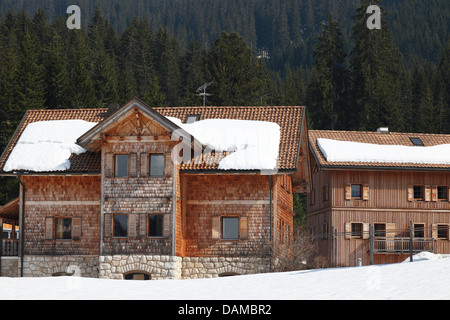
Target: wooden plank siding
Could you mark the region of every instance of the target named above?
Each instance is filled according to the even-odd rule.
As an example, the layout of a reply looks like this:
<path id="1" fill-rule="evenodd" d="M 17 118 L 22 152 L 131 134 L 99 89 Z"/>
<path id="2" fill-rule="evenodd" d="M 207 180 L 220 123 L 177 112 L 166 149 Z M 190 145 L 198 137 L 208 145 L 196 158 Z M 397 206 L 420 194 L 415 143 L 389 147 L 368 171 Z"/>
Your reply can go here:
<path id="1" fill-rule="evenodd" d="M 450 173 L 446 172 L 383 171 L 339 170 L 324 170 L 313 173 L 313 188 L 316 192 L 314 201 L 312 201 L 312 193 L 308 195 L 308 225 L 311 232 L 317 235 L 323 233 L 325 223 L 331 233 L 331 227 L 337 230 L 339 235 L 337 239 L 337 264 L 341 266 L 353 266 L 357 264 L 357 258 L 361 258 L 364 265 L 369 263 L 369 241 L 365 239 L 347 239 L 343 235 L 347 223 L 362 223 L 366 225 L 387 224 L 395 230 L 389 235 L 409 237 L 409 226 L 411 221 L 415 224 L 424 224 L 424 238 L 430 238 L 437 235 L 431 230 L 434 224 L 450 225 L 450 203 L 448 195 L 446 201 L 438 201 L 437 197 L 433 195 L 433 186 L 443 186 L 450 187 Z M 320 235 L 318 241 L 322 256 L 323 255 L 331 259 L 332 244 L 331 239 Z M 392 263 L 404 259 L 403 255 L 383 254 L 375 254 L 374 263 Z M 415 185 L 424 187 L 424 200 L 420 201 L 412 201 L 408 194 L 408 189 Z M 346 189 L 349 184 L 361 184 L 362 199 L 348 199 L 348 193 Z M 439 239 L 435 241 L 435 253 L 450 253 L 450 240 Z M 330 189 L 329 199 L 325 200 L 320 190 Z M 430 195 L 425 196 L 426 189 L 430 190 Z M 364 185 L 368 188 L 364 197 Z"/>

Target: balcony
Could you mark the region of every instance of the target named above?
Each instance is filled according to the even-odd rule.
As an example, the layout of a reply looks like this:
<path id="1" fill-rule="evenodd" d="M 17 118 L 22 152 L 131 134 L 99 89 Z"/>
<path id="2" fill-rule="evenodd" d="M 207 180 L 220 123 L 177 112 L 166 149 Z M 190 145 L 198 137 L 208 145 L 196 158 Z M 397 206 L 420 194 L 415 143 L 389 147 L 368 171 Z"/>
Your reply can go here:
<path id="1" fill-rule="evenodd" d="M 434 238 L 413 238 L 411 241 L 411 237 L 374 237 L 373 242 L 373 252 L 379 254 L 389 254 L 391 253 L 400 254 L 419 253 L 425 251 L 430 252 L 434 252 Z M 412 244 L 412 252 L 411 249 L 411 242 Z"/>
<path id="2" fill-rule="evenodd" d="M 18 239 L 0 239 L 1 243 L 0 250 L 0 257 L 5 256 L 9 257 L 12 256 L 18 256 Z"/>

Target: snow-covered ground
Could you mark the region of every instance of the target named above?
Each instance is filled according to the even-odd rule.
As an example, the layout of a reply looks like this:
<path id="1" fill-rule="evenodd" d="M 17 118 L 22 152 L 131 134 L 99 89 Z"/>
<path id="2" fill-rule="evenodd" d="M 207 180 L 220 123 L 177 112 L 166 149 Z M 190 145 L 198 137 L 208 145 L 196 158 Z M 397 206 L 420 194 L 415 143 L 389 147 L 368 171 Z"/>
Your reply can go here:
<path id="1" fill-rule="evenodd" d="M 348 299 L 450 299 L 450 256 L 423 253 L 415 256 L 415 261 L 410 264 L 409 259 L 405 262 L 398 264 L 344 268 L 335 268 L 292 272 L 249 275 L 210 279 L 142 281 L 110 280 L 69 277 L 37 278 L 0 278 L 0 299 L 128 299 L 213 300 L 260 300 L 337 299 L 341 300 Z"/>

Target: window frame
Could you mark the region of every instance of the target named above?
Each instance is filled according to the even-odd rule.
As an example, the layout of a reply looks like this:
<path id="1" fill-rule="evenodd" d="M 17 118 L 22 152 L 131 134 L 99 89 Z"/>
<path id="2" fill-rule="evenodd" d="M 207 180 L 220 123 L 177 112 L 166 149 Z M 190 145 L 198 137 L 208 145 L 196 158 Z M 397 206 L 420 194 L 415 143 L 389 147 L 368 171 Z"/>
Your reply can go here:
<path id="1" fill-rule="evenodd" d="M 114 177 L 117 178 L 128 178 L 130 175 L 129 169 L 129 165 L 130 155 L 128 154 L 115 154 L 114 157 Z M 118 175 L 119 165 L 118 166 L 118 161 L 119 157 L 126 157 L 127 161 L 126 166 L 126 174 L 125 176 L 121 175 Z"/>
<path id="2" fill-rule="evenodd" d="M 440 225 L 438 222 L 437 227 L 437 240 L 450 240 L 450 235 L 449 224 L 441 223 Z M 444 236 L 442 237 L 439 236 L 440 232 L 443 232 L 441 231 L 445 232 Z"/>
<path id="3" fill-rule="evenodd" d="M 163 153 L 150 153 L 149 156 L 149 177 L 152 178 L 157 178 L 164 177 L 165 175 L 165 154 Z M 152 172 L 152 156 L 158 156 L 162 157 L 162 174 L 160 175 L 153 175 Z"/>
<path id="4" fill-rule="evenodd" d="M 60 217 L 54 217 L 54 240 L 57 241 L 71 241 L 73 240 L 73 236 L 72 232 L 73 228 L 73 219 L 72 217 L 62 216 Z M 58 238 L 58 221 L 61 220 L 70 220 L 70 238 Z M 64 231 L 62 231 L 63 233 L 64 235 Z"/>
<path id="5" fill-rule="evenodd" d="M 362 222 L 351 222 L 351 238 L 354 239 L 363 239 L 363 237 L 364 227 Z M 356 227 L 358 224 L 360 228 L 360 230 L 359 234 L 356 233 L 356 229 L 354 232 L 354 226 Z"/>
<path id="6" fill-rule="evenodd" d="M 112 234 L 112 238 L 120 239 L 124 239 L 128 238 L 128 214 L 122 214 L 118 213 L 116 214 L 112 214 Z M 115 218 L 119 216 L 123 216 L 126 217 L 126 222 L 125 231 L 126 235 L 116 235 L 116 223 Z"/>
<path id="7" fill-rule="evenodd" d="M 221 240 L 230 241 L 235 241 L 240 240 L 240 232 L 239 228 L 240 218 L 239 216 L 222 216 L 220 220 L 221 228 L 220 226 L 221 236 Z M 225 220 L 227 220 L 228 219 L 236 220 L 237 222 L 236 228 L 237 227 L 236 237 L 230 238 L 225 238 L 224 236 Z"/>
<path id="8" fill-rule="evenodd" d="M 164 237 L 164 216 L 165 215 L 161 214 L 149 213 L 151 214 L 147 214 L 147 218 L 146 220 L 147 224 L 146 227 L 147 237 L 150 238 L 155 238 L 159 239 Z M 150 222 L 150 216 L 157 216 L 161 218 L 161 223 L 160 225 L 161 229 L 160 231 L 161 235 L 151 235 L 150 232 L 151 223 Z"/>
<path id="9" fill-rule="evenodd" d="M 424 144 L 421 138 L 417 137 L 409 137 L 414 146 L 424 146 Z"/>
<path id="10" fill-rule="evenodd" d="M 351 184 L 350 190 L 351 196 L 351 200 L 362 200 L 363 198 L 363 185 L 361 184 Z M 359 195 L 358 197 L 354 197 L 353 194 L 353 187 L 356 186 L 354 187 L 358 186 L 359 188 Z"/>
<path id="11" fill-rule="evenodd" d="M 413 223 L 413 238 L 417 238 L 420 239 L 425 238 L 425 223 Z M 416 234 L 421 233 L 421 235 L 419 236 Z"/>
<path id="12" fill-rule="evenodd" d="M 423 185 L 413 185 L 413 201 L 425 201 L 425 186 Z M 416 188 L 420 188 L 421 192 L 421 198 L 416 198 Z"/>
<path id="13" fill-rule="evenodd" d="M 450 200 L 448 198 L 448 186 L 437 186 L 437 195 L 436 200 L 439 201 L 446 201 Z M 440 189 L 442 190 L 443 187 L 444 189 L 444 198 L 440 198 L 439 195 L 440 197 Z"/>

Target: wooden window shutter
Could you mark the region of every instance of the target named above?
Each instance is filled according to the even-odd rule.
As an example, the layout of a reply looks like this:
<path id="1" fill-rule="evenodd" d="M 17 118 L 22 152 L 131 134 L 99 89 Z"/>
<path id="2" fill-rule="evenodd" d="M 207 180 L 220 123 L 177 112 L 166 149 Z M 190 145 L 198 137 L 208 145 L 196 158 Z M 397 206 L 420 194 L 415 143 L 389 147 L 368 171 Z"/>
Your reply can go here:
<path id="1" fill-rule="evenodd" d="M 172 175 L 172 168 L 171 153 L 165 153 L 164 156 L 164 175 L 167 177 Z"/>
<path id="2" fill-rule="evenodd" d="M 239 238 L 242 240 L 247 240 L 248 238 L 248 217 L 240 217 L 239 222 Z"/>
<path id="3" fill-rule="evenodd" d="M 351 239 L 352 237 L 352 226 L 351 228 L 352 223 L 350 222 L 346 222 L 345 225 L 345 239 Z"/>
<path id="4" fill-rule="evenodd" d="M 345 189 L 345 200 L 351 200 L 351 183 L 347 183 Z"/>
<path id="5" fill-rule="evenodd" d="M 386 241 L 386 245 L 385 246 L 387 251 L 393 251 L 395 248 L 395 240 L 393 239 L 389 239 L 389 238 L 394 238 L 396 235 L 396 224 L 394 223 L 386 223 L 385 229 L 386 231 L 386 237 L 388 238 Z"/>
<path id="6" fill-rule="evenodd" d="M 81 218 L 79 217 L 75 217 L 73 218 L 72 219 L 72 240 L 80 240 L 81 238 Z"/>
<path id="7" fill-rule="evenodd" d="M 408 201 L 413 201 L 414 199 L 414 189 L 413 185 L 409 185 L 408 188 Z"/>
<path id="8" fill-rule="evenodd" d="M 432 238 L 436 239 L 434 240 L 438 239 L 438 225 L 436 224 L 432 224 Z"/>
<path id="9" fill-rule="evenodd" d="M 113 177 L 114 167 L 114 157 L 113 153 L 106 153 L 105 156 L 105 176 L 108 177 Z"/>
<path id="10" fill-rule="evenodd" d="M 212 239 L 216 240 L 220 239 L 221 235 L 220 228 L 220 216 L 216 216 L 212 217 Z"/>
<path id="11" fill-rule="evenodd" d="M 108 238 L 112 236 L 112 215 L 110 214 L 105 214 L 104 217 L 104 237 Z"/>
<path id="12" fill-rule="evenodd" d="M 137 175 L 137 154 L 135 153 L 131 153 L 129 157 L 129 173 L 130 177 L 136 177 Z"/>
<path id="13" fill-rule="evenodd" d="M 363 200 L 364 200 L 368 201 L 369 199 L 369 184 L 364 184 L 363 187 Z"/>
<path id="14" fill-rule="evenodd" d="M 137 227 L 137 215 L 135 214 L 128 214 L 128 237 L 136 237 L 137 233 L 136 231 Z"/>
<path id="15" fill-rule="evenodd" d="M 369 223 L 363 223 L 363 230 L 362 239 L 369 239 L 370 237 L 370 232 L 369 225 L 370 227 Z"/>
<path id="16" fill-rule="evenodd" d="M 53 225 L 54 221 L 53 217 L 46 217 L 45 220 L 45 240 L 53 240 L 53 233 L 54 235 L 53 229 Z"/>
<path id="17" fill-rule="evenodd" d="M 149 168 L 149 157 L 147 153 L 141 153 L 140 156 L 140 176 L 142 177 L 146 177 L 148 176 Z"/>
<path id="18" fill-rule="evenodd" d="M 431 201 L 431 187 L 430 185 L 426 185 L 425 188 L 425 201 Z"/>
<path id="19" fill-rule="evenodd" d="M 163 217 L 163 237 L 170 237 L 171 235 L 171 215 L 169 214 L 164 214 Z"/>
<path id="20" fill-rule="evenodd" d="M 436 185 L 433 185 L 432 187 L 432 191 L 431 200 L 435 202 L 436 200 L 437 202 L 438 190 L 438 189 Z"/>
<path id="21" fill-rule="evenodd" d="M 147 214 L 140 214 L 139 229 L 139 236 L 144 237 L 146 236 L 147 224 Z"/>

